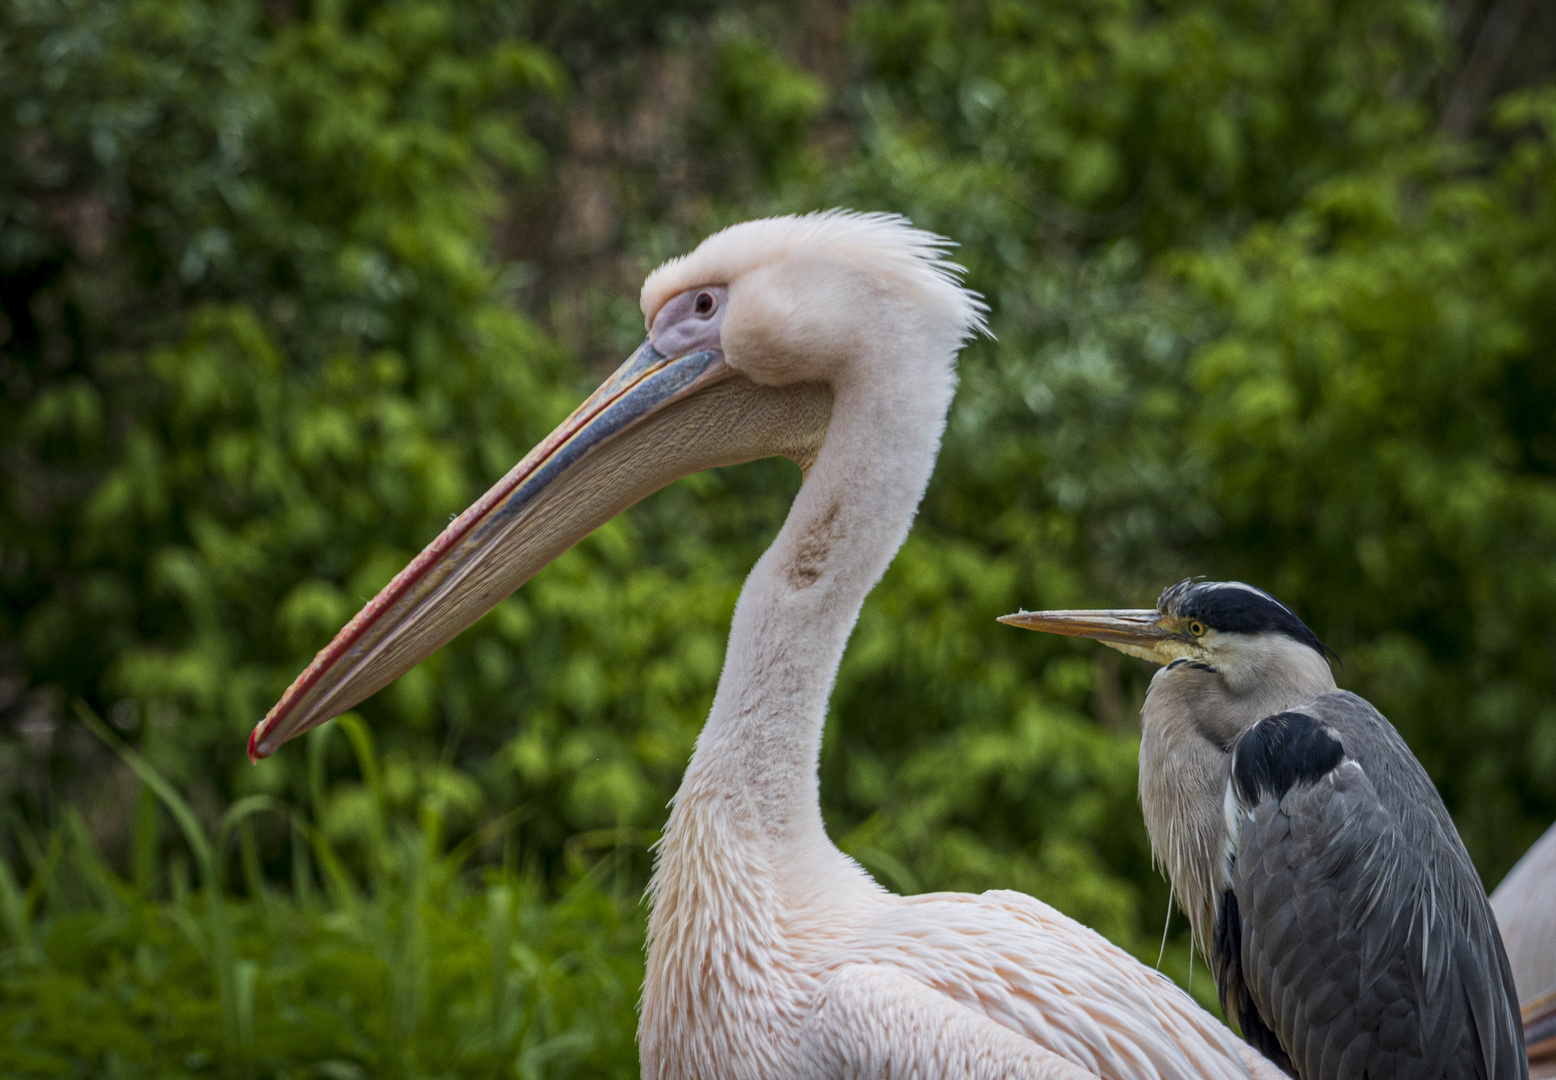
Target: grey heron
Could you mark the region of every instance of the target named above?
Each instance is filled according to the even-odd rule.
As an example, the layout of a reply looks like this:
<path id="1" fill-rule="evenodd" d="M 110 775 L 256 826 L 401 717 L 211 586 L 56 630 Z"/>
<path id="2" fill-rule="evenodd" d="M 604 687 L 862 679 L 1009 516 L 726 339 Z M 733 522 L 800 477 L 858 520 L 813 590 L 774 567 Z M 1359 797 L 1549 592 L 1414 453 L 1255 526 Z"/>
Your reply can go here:
<path id="1" fill-rule="evenodd" d="M 1509 963 L 1482 885 L 1436 788 L 1393 726 L 1362 697 L 1336 688 L 1327 648 L 1291 609 L 1264 591 L 1242 583 L 1188 580 L 1163 590 L 1155 609 L 1023 612 L 1000 620 L 1032 630 L 1090 638 L 1158 665 L 1143 706 L 1139 784 L 1152 849 L 1190 921 L 1197 946 L 1211 959 L 1222 1004 L 1249 1043 L 1301 1080 L 1528 1076 L 1523 1036 Z"/>

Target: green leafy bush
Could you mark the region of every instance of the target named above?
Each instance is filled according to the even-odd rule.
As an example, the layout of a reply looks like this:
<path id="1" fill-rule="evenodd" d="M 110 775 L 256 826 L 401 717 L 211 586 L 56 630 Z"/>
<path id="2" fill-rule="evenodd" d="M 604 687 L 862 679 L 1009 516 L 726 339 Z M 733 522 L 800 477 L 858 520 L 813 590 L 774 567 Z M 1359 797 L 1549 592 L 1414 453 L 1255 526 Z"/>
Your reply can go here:
<path id="1" fill-rule="evenodd" d="M 633 897 L 609 889 L 610 859 L 579 875 L 558 895 L 530 874 L 494 868 L 478 878 L 460 872 L 473 844 L 445 851 L 436 801 L 424 802 L 418 827 L 391 817 L 370 735 L 352 717 L 342 721 L 372 792 L 359 854 L 367 870 L 354 875 L 323 831 L 264 796 L 240 800 L 227 811 L 214 837 L 206 835 L 187 804 L 132 750 L 120 750 L 180 823 L 200 871 L 197 890 L 175 864 L 170 900 L 155 902 L 105 864 L 79 816 L 68 812 L 63 826 L 40 844 L 24 826 L 16 833 L 31 864 L 31 884 L 24 894 L 0 863 L 0 901 L 11 946 L 0 963 L 0 1066 L 7 1076 L 197 1077 L 206 1075 L 359 1077 L 380 1076 L 635 1076 L 635 1003 L 642 976 L 642 935 Z M 280 812 L 307 841 L 295 850 L 289 897 L 275 892 L 254 857 L 253 817 L 264 811 Z M 235 904 L 225 893 L 222 854 L 235 835 L 243 852 L 246 899 Z M 110 744 L 118 740 L 88 713 L 83 718 Z M 331 734 L 326 729 L 312 739 L 316 754 Z"/>

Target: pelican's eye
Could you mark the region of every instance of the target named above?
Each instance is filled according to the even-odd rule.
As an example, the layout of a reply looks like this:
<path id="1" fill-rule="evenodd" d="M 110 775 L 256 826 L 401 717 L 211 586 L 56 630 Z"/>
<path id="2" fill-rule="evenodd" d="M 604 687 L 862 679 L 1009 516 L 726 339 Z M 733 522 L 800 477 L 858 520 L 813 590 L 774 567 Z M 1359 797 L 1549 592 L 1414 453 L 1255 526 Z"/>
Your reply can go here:
<path id="1" fill-rule="evenodd" d="M 1190 634 L 1196 637 L 1202 637 L 1207 631 L 1206 626 L 1201 622 L 1197 620 L 1191 620 L 1187 628 Z"/>
<path id="2" fill-rule="evenodd" d="M 715 297 L 711 292 L 703 291 L 697 294 L 694 300 L 694 310 L 697 315 L 704 317 L 711 315 L 716 308 L 717 302 Z"/>

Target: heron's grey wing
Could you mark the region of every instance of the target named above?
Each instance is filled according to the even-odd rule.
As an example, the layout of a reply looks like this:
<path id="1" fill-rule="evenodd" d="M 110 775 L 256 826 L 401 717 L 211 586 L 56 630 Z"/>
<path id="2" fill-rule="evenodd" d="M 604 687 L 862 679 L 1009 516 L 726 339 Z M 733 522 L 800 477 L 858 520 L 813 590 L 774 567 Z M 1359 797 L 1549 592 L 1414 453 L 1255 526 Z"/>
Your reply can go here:
<path id="1" fill-rule="evenodd" d="M 1505 963 L 1483 894 L 1455 833 L 1424 827 L 1415 810 L 1398 806 L 1398 772 L 1419 767 L 1401 740 L 1395 747 L 1353 715 L 1357 703 L 1386 727 L 1386 721 L 1353 695 L 1327 695 L 1303 710 L 1266 718 L 1243 735 L 1234 751 L 1228 796 L 1229 860 L 1216 937 L 1218 975 L 1226 1006 L 1254 1045 L 1272 1041 L 1303 1080 L 1521 1077 L 1522 1046 L 1514 1047 Z M 1382 754 L 1390 757 L 1382 792 L 1364 761 Z"/>

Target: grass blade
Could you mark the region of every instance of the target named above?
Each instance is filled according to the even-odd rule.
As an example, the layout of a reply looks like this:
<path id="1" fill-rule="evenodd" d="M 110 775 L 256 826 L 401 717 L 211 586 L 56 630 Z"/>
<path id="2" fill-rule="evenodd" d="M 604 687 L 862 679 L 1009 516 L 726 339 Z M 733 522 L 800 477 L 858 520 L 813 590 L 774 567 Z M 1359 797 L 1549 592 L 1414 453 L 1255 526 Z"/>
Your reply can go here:
<path id="1" fill-rule="evenodd" d="M 177 823 L 197 863 L 207 909 L 206 913 L 212 953 L 210 960 L 216 979 L 222 1022 L 223 1045 L 230 1049 L 238 1043 L 235 956 L 232 936 L 211 845 L 190 806 L 160 773 L 133 748 L 124 742 L 79 698 L 74 704 L 78 717 L 96 737 L 117 754 L 158 797 Z"/>

